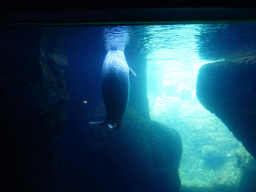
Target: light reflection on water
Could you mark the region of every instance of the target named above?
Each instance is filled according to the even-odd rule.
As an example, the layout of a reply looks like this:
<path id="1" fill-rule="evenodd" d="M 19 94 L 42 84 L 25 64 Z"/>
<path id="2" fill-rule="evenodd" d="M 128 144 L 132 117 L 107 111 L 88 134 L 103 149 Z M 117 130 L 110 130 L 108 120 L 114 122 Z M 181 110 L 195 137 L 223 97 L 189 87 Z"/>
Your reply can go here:
<path id="1" fill-rule="evenodd" d="M 129 27 L 127 26 L 117 26 L 115 27 L 109 27 L 105 28 L 103 34 L 104 34 L 105 46 L 107 50 L 120 50 L 124 51 L 126 45 L 129 41 Z"/>
<path id="2" fill-rule="evenodd" d="M 170 54 L 162 54 L 158 59 L 171 59 L 175 57 L 174 52 L 177 54 L 180 53 L 176 58 L 180 57 L 185 55 L 181 53 L 184 53 L 189 50 L 192 50 L 197 53 L 200 45 L 200 41 L 198 38 L 202 32 L 205 34 L 209 31 L 214 31 L 220 29 L 225 29 L 227 26 L 227 24 L 173 24 L 169 25 L 156 25 L 130 26 L 129 36 L 130 38 L 129 48 L 134 50 L 134 54 L 138 54 L 138 52 L 145 55 L 150 54 L 153 52 L 166 52 Z"/>
<path id="3" fill-rule="evenodd" d="M 200 25 L 183 25 L 179 24 L 179 25 L 147 26 L 146 28 L 146 32 L 145 41 L 146 41 L 145 48 L 149 52 L 167 52 L 169 53 L 176 52 L 180 54 L 185 53 L 190 50 L 195 50 L 196 48 L 196 37 L 200 32 Z M 173 58 L 173 55 L 169 55 L 172 57 L 170 57 L 166 54 L 164 54 L 163 57 L 164 59 Z"/>

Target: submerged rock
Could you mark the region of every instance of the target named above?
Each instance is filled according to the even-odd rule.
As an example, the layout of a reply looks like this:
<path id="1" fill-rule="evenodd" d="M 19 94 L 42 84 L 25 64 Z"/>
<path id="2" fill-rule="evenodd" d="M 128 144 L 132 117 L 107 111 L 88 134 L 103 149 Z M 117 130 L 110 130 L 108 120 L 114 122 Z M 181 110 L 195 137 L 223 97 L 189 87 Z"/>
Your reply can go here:
<path id="1" fill-rule="evenodd" d="M 247 57 L 245 58 L 237 59 L 235 60 L 223 61 L 207 64 L 200 68 L 197 83 L 197 96 L 202 105 L 211 112 L 215 114 L 225 124 L 238 140 L 240 140 L 248 151 L 256 158 L 256 133 L 255 129 L 256 125 L 256 67 L 256 57 Z"/>
<path id="2" fill-rule="evenodd" d="M 138 112 L 133 109 L 128 107 L 124 115 L 122 124 L 123 126 L 122 130 L 114 131 L 104 126 L 94 127 L 95 142 L 89 146 L 94 149 L 96 154 L 102 154 L 99 156 L 105 156 L 104 161 L 110 161 L 113 166 L 113 170 L 116 174 L 115 179 L 108 178 L 108 182 L 112 182 L 111 186 L 115 185 L 115 190 L 130 191 L 178 191 L 181 185 L 178 171 L 180 159 L 181 159 L 182 147 L 181 139 L 177 131 L 160 123 L 147 119 L 143 119 Z M 96 120 L 104 117 L 104 107 L 103 104 L 91 111 L 95 119 Z M 106 181 L 102 180 L 98 183 L 101 184 Z"/>
<path id="3" fill-rule="evenodd" d="M 212 113 L 214 113 L 228 128 L 238 140 L 240 140 L 245 148 L 244 150 L 240 148 L 236 153 L 237 161 L 237 167 L 242 172 L 239 187 L 239 191 L 255 191 L 256 187 L 255 185 L 256 177 L 255 161 L 249 154 L 256 158 L 256 112 L 256 57 L 252 56 L 243 58 L 217 62 L 204 65 L 200 68 L 197 83 L 197 96 L 202 105 Z M 245 149 L 250 153 L 248 154 Z"/>

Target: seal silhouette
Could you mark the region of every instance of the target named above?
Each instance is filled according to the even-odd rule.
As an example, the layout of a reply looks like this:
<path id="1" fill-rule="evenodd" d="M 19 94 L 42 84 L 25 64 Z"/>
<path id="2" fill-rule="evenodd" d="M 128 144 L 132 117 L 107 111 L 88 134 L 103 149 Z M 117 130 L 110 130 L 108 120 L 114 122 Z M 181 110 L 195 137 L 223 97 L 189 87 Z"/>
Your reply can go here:
<path id="1" fill-rule="evenodd" d="M 121 50 L 109 50 L 106 56 L 103 64 L 102 75 L 102 91 L 104 102 L 106 110 L 106 120 L 99 122 L 89 122 L 92 124 L 108 124 L 109 127 L 114 130 L 117 130 L 121 128 L 121 124 L 122 118 L 129 100 L 129 92 L 130 88 L 129 77 L 130 72 L 133 76 L 137 76 L 132 69 L 128 65 L 125 58 L 124 52 Z"/>

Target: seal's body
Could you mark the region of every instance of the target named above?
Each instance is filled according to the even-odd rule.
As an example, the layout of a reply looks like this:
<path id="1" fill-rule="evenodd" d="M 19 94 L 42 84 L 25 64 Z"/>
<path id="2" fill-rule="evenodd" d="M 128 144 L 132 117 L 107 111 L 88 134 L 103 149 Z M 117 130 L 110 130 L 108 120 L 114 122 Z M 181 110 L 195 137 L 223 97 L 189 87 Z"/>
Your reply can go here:
<path id="1" fill-rule="evenodd" d="M 121 125 L 122 118 L 126 108 L 129 98 L 129 91 L 130 87 L 129 78 L 129 70 L 135 77 L 135 74 L 129 67 L 126 61 L 123 50 L 109 50 L 104 61 L 102 73 L 102 90 L 106 112 L 106 119 L 101 122 L 91 122 L 91 124 L 107 124 L 110 128 L 115 130 L 120 129 Z"/>

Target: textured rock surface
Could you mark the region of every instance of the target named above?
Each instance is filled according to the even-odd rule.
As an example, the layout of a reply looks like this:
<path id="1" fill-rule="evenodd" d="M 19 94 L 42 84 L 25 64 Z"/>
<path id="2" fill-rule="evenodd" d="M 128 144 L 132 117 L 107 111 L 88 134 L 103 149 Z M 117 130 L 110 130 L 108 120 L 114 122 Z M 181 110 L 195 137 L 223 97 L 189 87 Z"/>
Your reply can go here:
<path id="1" fill-rule="evenodd" d="M 122 127 L 119 131 L 114 131 L 105 126 L 98 126 L 94 128 L 95 135 L 97 139 L 97 142 L 93 142 L 90 147 L 95 149 L 98 153 L 104 155 L 108 161 L 111 161 L 115 167 L 113 170 L 117 172 L 116 176 L 121 181 L 117 184 L 115 183 L 117 190 L 125 186 L 122 190 L 131 191 L 178 191 L 181 184 L 178 172 L 179 163 L 181 158 L 182 148 L 181 139 L 177 131 L 164 125 L 141 117 L 140 114 L 133 109 L 129 107 L 123 117 Z M 92 113 L 95 119 L 98 120 L 104 117 L 104 106 L 100 105 L 94 109 Z"/>
<path id="2" fill-rule="evenodd" d="M 242 175 L 241 173 L 241 177 L 239 185 L 239 192 L 251 192 L 256 191 L 256 160 L 246 151 L 244 147 L 241 147 L 236 151 L 237 163 L 238 168 L 240 168 Z"/>
<path id="3" fill-rule="evenodd" d="M 45 191 L 51 187 L 51 173 L 58 161 L 58 145 L 61 131 L 65 125 L 66 119 L 66 103 L 68 99 L 68 94 L 66 89 L 65 74 L 64 68 L 67 63 L 58 60 L 59 52 L 53 52 L 54 48 L 63 46 L 57 41 L 63 37 L 60 33 L 58 38 L 46 41 L 48 35 L 50 35 L 49 31 L 42 31 L 42 28 L 32 27 L 8 27 L 8 29 L 2 29 L 0 50 L 1 68 L 0 76 L 1 80 L 1 105 L 4 134 L 2 134 L 3 139 L 7 139 L 6 143 L 7 147 L 4 150 L 5 161 L 4 164 L 10 168 L 4 173 L 6 181 L 12 181 L 12 185 L 8 185 L 9 190 L 16 189 L 28 191 Z M 53 49 L 43 49 L 44 54 L 49 55 L 46 57 L 42 57 L 42 48 L 47 46 Z M 48 56 L 55 53 L 55 58 Z"/>
<path id="4" fill-rule="evenodd" d="M 252 156 L 256 157 L 256 129 L 255 131 L 256 123 L 256 64 L 256 57 L 247 57 L 234 60 L 230 60 L 207 64 L 200 68 L 197 83 L 197 97 L 204 107 L 221 119 L 223 123 L 225 123 L 229 130 L 233 132 L 234 136 L 243 143 L 244 147 L 250 152 Z"/>
<path id="5" fill-rule="evenodd" d="M 202 149 L 202 158 L 203 156 L 205 166 L 213 170 L 217 170 L 218 169 L 224 164 L 226 159 L 226 155 L 224 151 L 224 150 L 218 148 L 218 147 L 210 145 L 204 145 Z"/>

